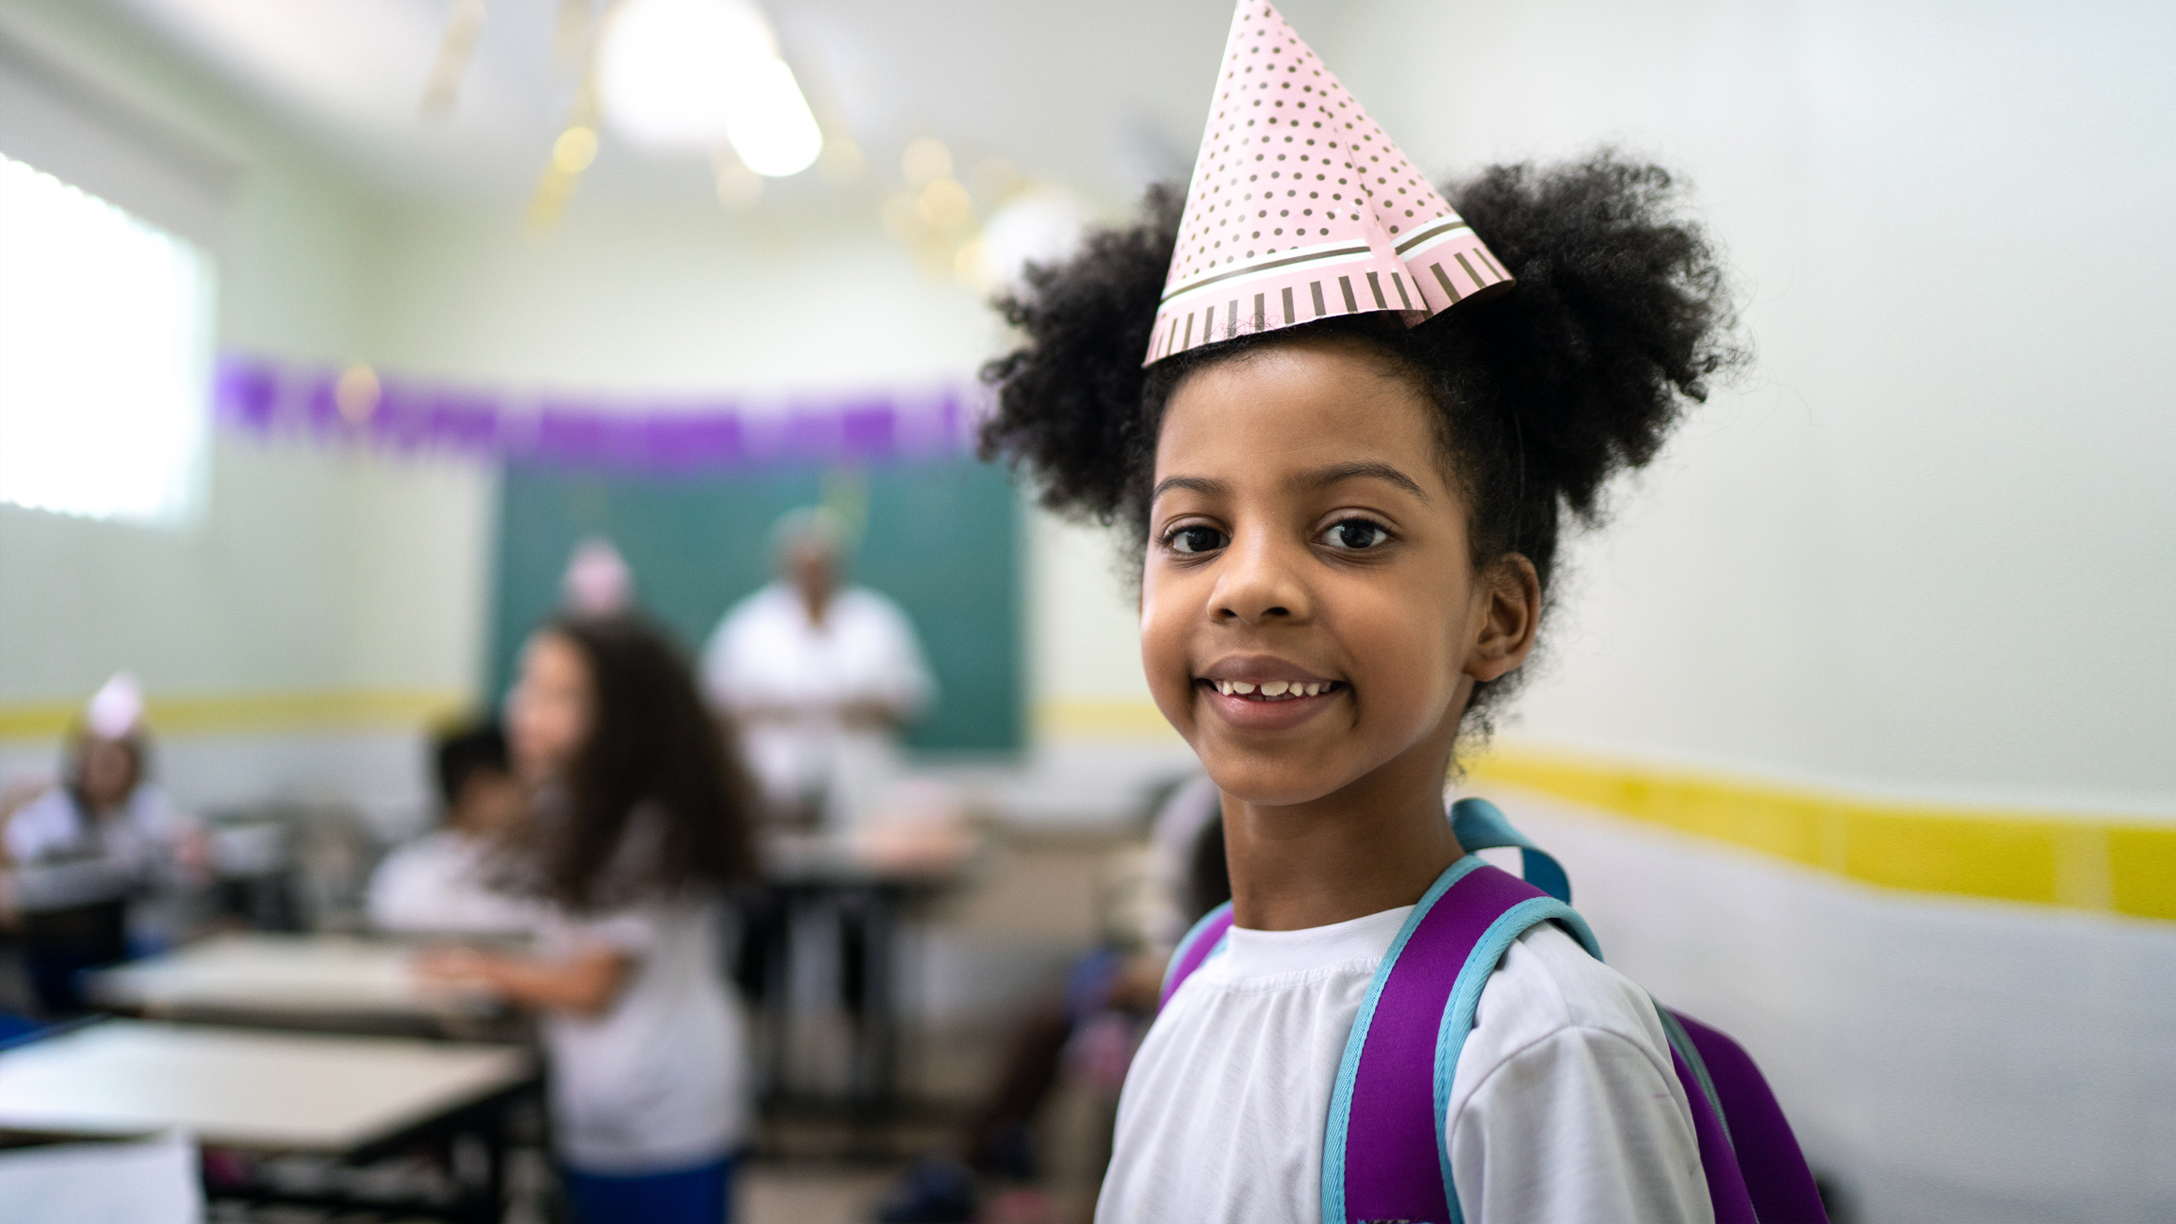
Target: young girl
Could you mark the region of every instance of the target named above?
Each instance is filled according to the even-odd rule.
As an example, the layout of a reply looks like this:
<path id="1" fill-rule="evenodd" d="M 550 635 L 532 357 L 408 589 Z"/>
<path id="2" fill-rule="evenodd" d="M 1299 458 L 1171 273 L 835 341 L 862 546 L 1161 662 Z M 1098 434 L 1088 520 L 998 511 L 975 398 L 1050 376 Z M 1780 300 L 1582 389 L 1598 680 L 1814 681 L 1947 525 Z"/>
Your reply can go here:
<path id="1" fill-rule="evenodd" d="M 425 972 L 484 986 L 544 1012 L 554 1134 L 574 1215 L 585 1224 L 719 1222 L 727 1218 L 733 1155 L 748 1131 L 743 1023 L 722 979 L 720 886 L 749 874 L 748 795 L 740 771 L 677 653 L 654 631 L 632 618 L 584 617 L 557 621 L 529 640 L 507 708 L 514 764 L 532 790 L 531 809 L 507 855 L 508 885 L 545 901 L 537 956 L 520 958 L 454 950 L 429 959 Z"/>
<path id="2" fill-rule="evenodd" d="M 1027 340 L 988 371 L 1000 394 L 983 446 L 1031 468 L 1052 508 L 1124 522 L 1141 548 L 1142 660 L 1154 699 L 1221 789 L 1235 924 L 1224 946 L 1167 1001 L 1127 1076 L 1099 1221 L 1315 1221 L 1321 1213 L 1326 1119 L 1349 1034 L 1376 970 L 1415 903 L 1463 853 L 1446 819 L 1442 789 L 1462 734 L 1483 733 L 1535 645 L 1565 517 L 1592 520 L 1608 476 L 1653 457 L 1682 403 L 1732 360 L 1718 263 L 1696 228 L 1675 215 L 1669 176 L 1607 155 L 1555 169 L 1495 168 L 1439 198 L 1264 2 L 1242 2 L 1189 200 L 1152 193 L 1143 225 L 1094 235 L 1070 264 L 1037 270 L 1004 310 Z M 1467 1222 L 1710 1219 L 1694 1122 L 1654 1006 L 1639 989 L 1547 923 L 1512 944 L 1481 993 L 1476 1024 L 1457 1059 L 1439 1146 Z"/>
<path id="3" fill-rule="evenodd" d="M 94 696 L 67 747 L 61 782 L 11 814 L 0 813 L 0 877 L 20 927 L 27 973 L 42 1012 L 60 1017 L 84 1010 L 81 976 L 85 970 L 127 959 L 133 938 L 171 936 L 171 932 L 148 929 L 142 909 L 130 910 L 158 887 L 204 879 L 209 852 L 200 826 L 178 814 L 148 776 L 150 744 L 143 722 L 143 697 L 134 680 L 125 674 L 114 677 Z"/>

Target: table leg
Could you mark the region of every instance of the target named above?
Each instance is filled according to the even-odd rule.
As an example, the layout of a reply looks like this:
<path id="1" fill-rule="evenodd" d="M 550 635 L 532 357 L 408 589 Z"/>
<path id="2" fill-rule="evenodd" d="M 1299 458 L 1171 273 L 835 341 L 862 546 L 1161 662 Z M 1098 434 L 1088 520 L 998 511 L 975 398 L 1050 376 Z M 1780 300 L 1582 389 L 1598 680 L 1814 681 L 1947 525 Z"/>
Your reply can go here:
<path id="1" fill-rule="evenodd" d="M 896 973 L 897 906 L 892 891 L 881 886 L 861 890 L 857 904 L 862 946 L 860 993 L 862 1004 L 856 1063 L 856 1103 L 866 1115 L 887 1113 L 896 1101 L 897 1008 Z"/>

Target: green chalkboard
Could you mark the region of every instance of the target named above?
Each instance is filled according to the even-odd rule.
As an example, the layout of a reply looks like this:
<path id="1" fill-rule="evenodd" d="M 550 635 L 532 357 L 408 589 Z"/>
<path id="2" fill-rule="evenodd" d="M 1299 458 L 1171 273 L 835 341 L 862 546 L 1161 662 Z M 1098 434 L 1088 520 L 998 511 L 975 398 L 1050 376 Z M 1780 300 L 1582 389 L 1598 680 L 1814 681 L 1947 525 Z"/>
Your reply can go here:
<path id="1" fill-rule="evenodd" d="M 771 578 L 766 536 L 775 519 L 792 508 L 823 503 L 865 526 L 849 567 L 849 580 L 876 589 L 899 603 L 918 629 L 940 689 L 939 702 L 906 738 L 910 747 L 929 750 L 1016 750 L 1024 741 L 1020 548 L 1023 514 L 1015 489 L 1002 469 L 963 458 L 883 464 L 858 472 L 805 467 L 763 467 L 697 477 L 600 474 L 512 463 L 503 474 L 489 692 L 504 694 L 523 639 L 559 607 L 561 573 L 576 542 L 595 533 L 610 538 L 630 564 L 642 608 L 674 631 L 691 653 L 699 650 L 728 608 Z"/>

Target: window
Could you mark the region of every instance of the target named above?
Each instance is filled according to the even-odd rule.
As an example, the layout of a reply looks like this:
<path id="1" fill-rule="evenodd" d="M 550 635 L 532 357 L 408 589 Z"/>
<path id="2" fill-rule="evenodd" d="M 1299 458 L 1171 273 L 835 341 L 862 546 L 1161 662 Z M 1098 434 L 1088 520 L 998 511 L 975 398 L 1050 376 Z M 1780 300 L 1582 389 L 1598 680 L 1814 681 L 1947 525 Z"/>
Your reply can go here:
<path id="1" fill-rule="evenodd" d="M 197 247 L 22 162 L 0 155 L 0 501 L 61 513 L 164 524 L 185 520 L 195 499 L 207 422 L 213 265 Z"/>

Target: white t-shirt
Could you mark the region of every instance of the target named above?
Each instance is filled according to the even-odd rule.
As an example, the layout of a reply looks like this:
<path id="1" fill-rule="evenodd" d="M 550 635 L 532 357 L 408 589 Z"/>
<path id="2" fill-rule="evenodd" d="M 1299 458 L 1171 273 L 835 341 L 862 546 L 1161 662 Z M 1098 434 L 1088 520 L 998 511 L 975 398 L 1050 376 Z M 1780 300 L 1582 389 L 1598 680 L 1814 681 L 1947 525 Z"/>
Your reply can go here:
<path id="1" fill-rule="evenodd" d="M 705 693 L 719 709 L 729 712 L 755 708 L 798 711 L 791 718 L 751 720 L 743 735 L 750 766 L 771 802 L 789 806 L 821 792 L 826 795 L 826 820 L 848 826 L 865 813 L 894 767 L 889 739 L 881 732 L 843 727 L 834 713 L 842 703 L 881 700 L 913 714 L 930 702 L 935 688 L 910 621 L 892 601 L 865 588 L 844 588 L 831 597 L 822 626 L 810 623 L 803 598 L 788 584 L 772 583 L 729 610 L 705 649 L 702 666 Z"/>
<path id="2" fill-rule="evenodd" d="M 1099 1224 L 1181 1221 L 1319 1222 L 1322 1151 L 1332 1086 L 1351 1027 L 1375 970 L 1411 910 L 1404 907 L 1333 925 L 1285 933 L 1232 929 L 1230 941 L 1183 985 L 1152 1026 L 1127 1076 L 1119 1107 L 1114 1153 L 1095 1215 Z M 1687 1099 L 1672 1070 L 1666 1039 L 1647 996 L 1552 925 L 1517 940 L 1484 989 L 1454 1076 L 1446 1133 L 1461 1205 L 1469 1224 L 1558 1224 L 1573 1221 L 1707 1222 L 1712 1218 Z"/>
<path id="3" fill-rule="evenodd" d="M 540 953 L 550 958 L 601 945 L 633 955 L 636 967 L 609 1011 L 593 1019 L 549 1011 L 544 1020 L 555 1141 L 566 1162 L 584 1172 L 635 1174 L 679 1169 L 721 1158 L 740 1145 L 748 1134 L 751 1111 L 747 1043 L 743 1017 L 724 980 L 719 901 L 692 897 L 632 905 L 608 914 L 577 917 L 552 909 L 538 928 Z"/>
<path id="4" fill-rule="evenodd" d="M 148 888 L 173 866 L 175 849 L 189 826 L 155 786 L 138 785 L 120 809 L 95 818 L 84 813 L 66 787 L 54 787 L 15 813 L 5 824 L 5 848 L 15 866 L 9 881 L 13 904 L 27 910 L 45 910 L 126 899 Z"/>
<path id="5" fill-rule="evenodd" d="M 531 932 L 540 917 L 537 904 L 490 888 L 487 882 L 487 842 L 446 828 L 404 843 L 390 852 L 373 873 L 367 895 L 367 912 L 372 925 L 382 930 L 414 933 L 513 934 Z"/>

